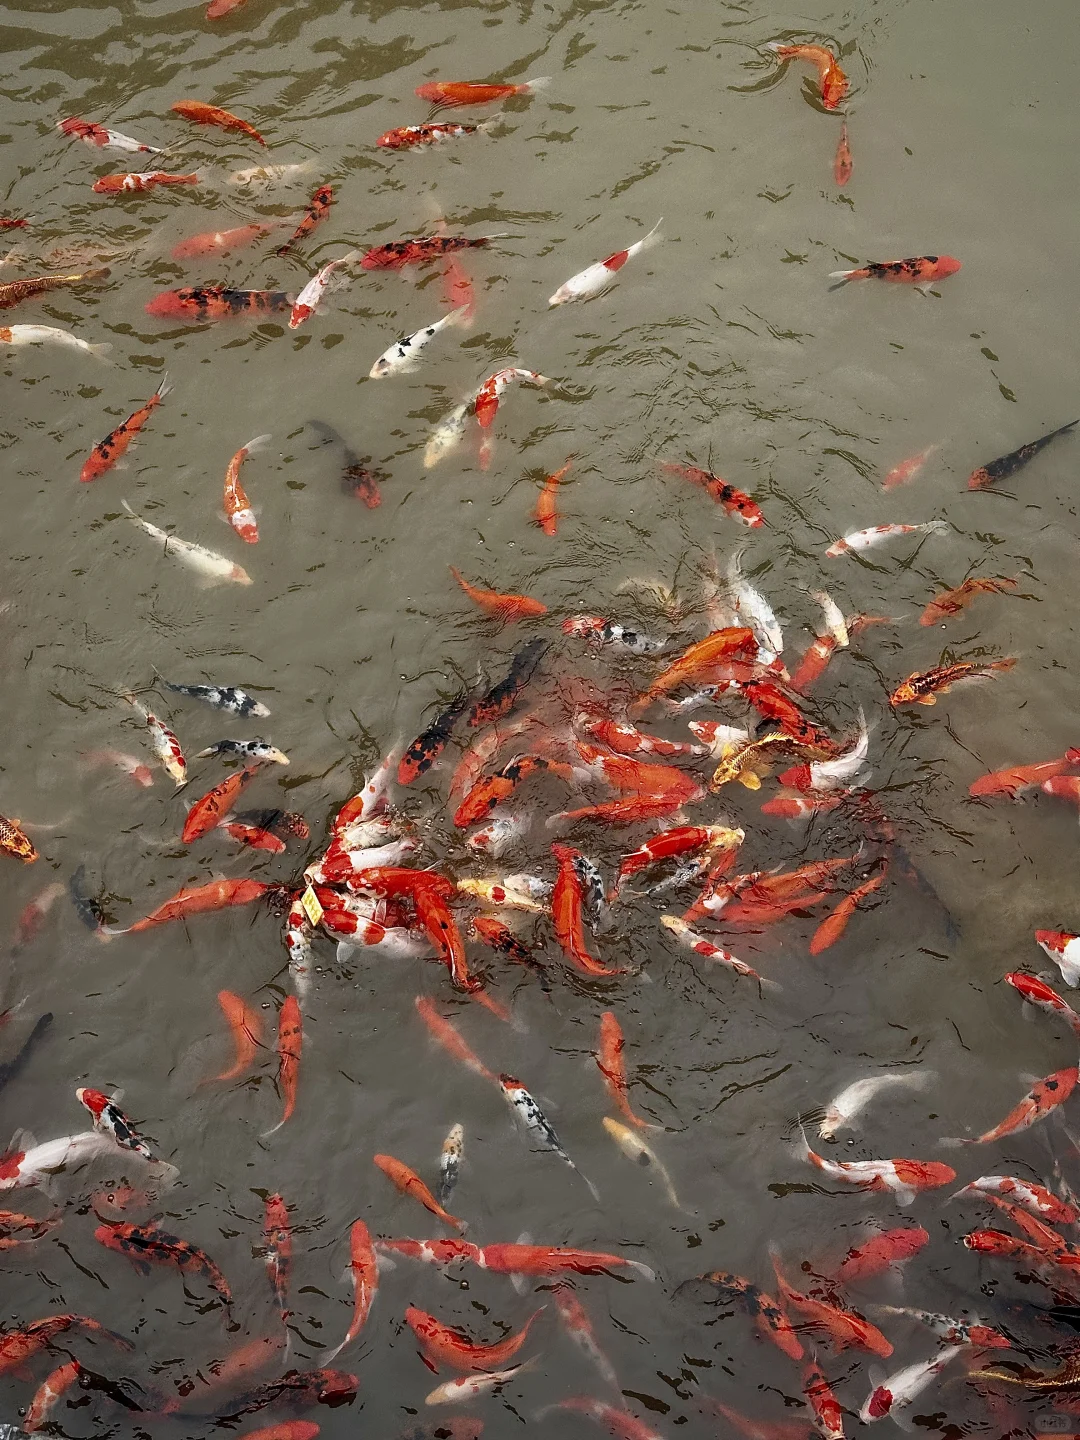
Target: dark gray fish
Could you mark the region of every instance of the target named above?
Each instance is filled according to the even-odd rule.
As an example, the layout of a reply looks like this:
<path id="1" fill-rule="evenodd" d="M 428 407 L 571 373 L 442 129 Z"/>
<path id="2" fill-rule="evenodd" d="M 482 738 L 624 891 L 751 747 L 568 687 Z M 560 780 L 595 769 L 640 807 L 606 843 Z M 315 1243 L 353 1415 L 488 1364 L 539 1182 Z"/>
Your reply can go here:
<path id="1" fill-rule="evenodd" d="M 1024 467 L 1044 448 L 1057 437 L 1070 431 L 1079 423 L 1079 419 L 1063 426 L 973 471 L 968 481 L 968 488 L 973 490 L 985 488 L 995 481 L 1009 477 Z"/>
<path id="2" fill-rule="evenodd" d="M 85 864 L 81 864 L 69 879 L 68 890 L 78 917 L 85 926 L 92 931 L 100 929 L 105 920 L 104 912 L 96 899 L 88 894 L 85 889 Z"/>
<path id="3" fill-rule="evenodd" d="M 270 713 L 267 707 L 239 687 L 207 685 L 189 685 L 173 683 L 159 675 L 161 682 L 167 689 L 204 702 L 214 707 L 245 717 L 266 718 Z"/>
<path id="4" fill-rule="evenodd" d="M 268 742 L 258 739 L 247 741 L 227 739 L 217 742 L 197 753 L 196 758 L 206 758 L 219 754 L 233 755 L 248 761 L 265 761 L 286 765 L 290 764 L 288 756 Z"/>
<path id="5" fill-rule="evenodd" d="M 361 500 L 370 508 L 374 508 L 382 502 L 378 482 L 389 478 L 384 472 L 367 468 L 372 457 L 359 457 L 333 427 L 322 421 L 311 420 L 306 423 L 319 437 L 321 445 L 333 445 L 339 447 L 341 459 L 341 484 L 344 492 Z"/>
<path id="6" fill-rule="evenodd" d="M 29 1035 L 13 1058 L 9 1061 L 0 1064 L 0 1088 L 6 1085 L 19 1072 L 26 1062 L 32 1048 L 44 1035 L 53 1020 L 52 1013 L 46 1013 L 38 1019 Z"/>

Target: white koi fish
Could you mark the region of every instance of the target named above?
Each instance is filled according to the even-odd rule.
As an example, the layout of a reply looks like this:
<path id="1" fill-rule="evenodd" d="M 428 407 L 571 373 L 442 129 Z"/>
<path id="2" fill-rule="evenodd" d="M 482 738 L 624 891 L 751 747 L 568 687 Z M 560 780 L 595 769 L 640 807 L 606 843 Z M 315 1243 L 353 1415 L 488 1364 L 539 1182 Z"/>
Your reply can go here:
<path id="1" fill-rule="evenodd" d="M 758 661 L 763 665 L 770 665 L 783 651 L 783 632 L 775 613 L 764 596 L 746 581 L 742 573 L 741 562 L 742 550 L 736 550 L 729 563 L 727 576 L 729 589 L 734 602 L 738 622 L 751 628 L 759 642 Z"/>
<path id="2" fill-rule="evenodd" d="M 284 182 L 289 182 L 310 172 L 314 166 L 312 162 L 295 163 L 253 167 L 236 171 L 229 176 L 229 183 L 240 186 L 249 186 L 254 190 L 263 190 Z"/>
<path id="3" fill-rule="evenodd" d="M 751 967 L 724 949 L 715 945 L 690 927 L 683 918 L 672 915 L 665 915 L 660 918 L 661 925 L 672 932 L 682 944 L 695 953 L 725 966 L 740 976 L 755 979 L 764 990 L 778 991 L 782 988 L 778 982 L 766 979 Z"/>
<path id="4" fill-rule="evenodd" d="M 346 266 L 359 260 L 363 252 L 355 249 L 339 259 L 333 260 L 322 266 L 303 288 L 294 302 L 288 323 L 290 329 L 296 329 L 314 313 L 330 287 L 336 288 L 345 281 L 336 273 Z"/>
<path id="5" fill-rule="evenodd" d="M 819 1134 L 824 1139 L 832 1139 L 840 1130 L 849 1128 L 855 1117 L 860 1114 L 877 1094 L 892 1086 L 909 1086 L 913 1088 L 923 1088 L 936 1078 L 932 1072 L 893 1072 L 865 1078 L 849 1085 L 827 1105 L 819 1127 Z"/>
<path id="6" fill-rule="evenodd" d="M 604 1128 L 627 1157 L 643 1169 L 649 1169 L 659 1177 L 666 1190 L 672 1205 L 679 1210 L 683 1208 L 679 1200 L 669 1173 L 654 1151 L 644 1139 L 633 1130 L 611 1117 L 605 1117 L 603 1121 Z"/>
<path id="7" fill-rule="evenodd" d="M 849 632 L 841 609 L 826 591 L 810 591 L 811 598 L 815 599 L 822 608 L 827 632 L 835 640 L 838 647 L 845 648 L 849 646 Z"/>
<path id="8" fill-rule="evenodd" d="M 455 407 L 439 424 L 432 433 L 425 448 L 423 462 L 426 469 L 433 468 L 450 454 L 458 446 L 466 431 L 468 415 L 473 402 L 471 398 Z"/>
<path id="9" fill-rule="evenodd" d="M 534 1367 L 535 1361 L 529 1361 L 524 1364 L 512 1367 L 506 1370 L 472 1374 L 447 1382 L 431 1392 L 424 1400 L 427 1405 L 451 1404 L 470 1400 L 510 1380 L 513 1376 Z"/>
<path id="10" fill-rule="evenodd" d="M 475 851 L 479 851 L 496 859 L 500 857 L 528 832 L 532 822 L 532 810 L 522 810 L 513 815 L 493 810 L 489 823 L 466 838 L 466 844 Z"/>
<path id="11" fill-rule="evenodd" d="M 900 536 L 918 533 L 941 533 L 950 529 L 946 521 L 939 520 L 917 524 L 892 524 L 875 526 L 849 534 L 833 543 L 825 552 L 827 557 L 836 558 L 844 554 L 870 549 Z"/>
<path id="12" fill-rule="evenodd" d="M 596 1187 L 578 1168 L 564 1149 L 556 1133 L 533 1096 L 516 1078 L 502 1073 L 498 1079 L 505 1099 L 524 1130 L 539 1150 L 556 1154 L 561 1160 L 577 1173 L 587 1186 L 598 1203 L 600 1198 Z"/>
<path id="13" fill-rule="evenodd" d="M 14 325 L 0 328 L 0 343 L 14 347 L 49 343 L 78 350 L 96 357 L 105 358 L 113 348 L 110 343 L 93 344 L 62 328 L 38 325 Z"/>
<path id="14" fill-rule="evenodd" d="M 613 254 L 604 260 L 593 264 L 569 279 L 548 300 L 549 307 L 589 299 L 607 289 L 613 282 L 618 271 L 632 258 L 660 240 L 659 230 L 662 223 L 662 217 L 647 235 L 627 248 Z"/>
<path id="15" fill-rule="evenodd" d="M 150 733 L 151 748 L 167 773 L 179 788 L 187 782 L 186 762 L 178 739 L 169 728 L 144 705 L 131 694 L 126 692 L 122 697 L 136 712 L 146 725 Z"/>
<path id="16" fill-rule="evenodd" d="M 951 1345 L 927 1360 L 909 1366 L 882 1380 L 873 1390 L 859 1411 L 859 1416 L 863 1423 L 870 1423 L 905 1407 L 927 1388 L 952 1360 L 960 1354 L 963 1346 Z"/>
<path id="17" fill-rule="evenodd" d="M 693 735 L 707 747 L 712 758 L 721 760 L 731 749 L 748 744 L 751 739 L 749 731 L 744 727 L 733 726 L 713 721 L 689 721 L 688 727 Z"/>
<path id="18" fill-rule="evenodd" d="M 395 342 L 375 361 L 369 373 L 369 378 L 380 379 L 396 374 L 412 373 L 419 367 L 421 350 L 445 328 L 465 325 L 470 307 L 464 306 L 451 312 L 433 324 L 425 327 Z"/>
<path id="19" fill-rule="evenodd" d="M 174 555 L 185 564 L 195 570 L 209 583 L 229 581 L 246 585 L 253 583 L 251 578 L 243 568 L 217 553 L 201 545 L 169 534 L 136 514 L 125 499 L 120 502 L 130 518 L 153 538 L 163 545 L 164 553 Z"/>
<path id="20" fill-rule="evenodd" d="M 551 906 L 535 898 L 532 893 L 511 886 L 509 876 L 505 881 L 495 877 L 478 879 L 467 878 L 456 881 L 459 890 L 493 906 L 521 910 L 529 913 L 542 914 L 549 912 Z M 548 895 L 551 888 L 548 884 Z"/>
<path id="21" fill-rule="evenodd" d="M 120 1152 L 112 1136 L 95 1130 L 90 1130 L 39 1144 L 26 1137 L 19 1143 L 26 1148 L 16 1148 L 0 1157 L 0 1191 L 47 1184 L 55 1172 L 63 1168 L 80 1166 L 95 1158 L 106 1155 L 118 1156 Z"/>

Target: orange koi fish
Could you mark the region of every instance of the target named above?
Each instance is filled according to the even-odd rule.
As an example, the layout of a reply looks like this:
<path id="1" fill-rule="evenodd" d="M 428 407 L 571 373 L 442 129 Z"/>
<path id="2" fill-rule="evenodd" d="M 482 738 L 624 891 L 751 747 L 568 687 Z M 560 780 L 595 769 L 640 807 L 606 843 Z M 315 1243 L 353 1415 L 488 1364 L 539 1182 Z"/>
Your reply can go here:
<path id="1" fill-rule="evenodd" d="M 249 441 L 234 454 L 229 464 L 224 481 L 224 507 L 228 522 L 240 537 L 247 543 L 257 543 L 259 538 L 256 520 L 248 498 L 239 480 L 240 470 L 245 460 L 253 453 L 264 448 L 271 438 L 270 434 L 263 434 Z"/>
<path id="2" fill-rule="evenodd" d="M 44 1427 L 57 1403 L 68 1389 L 78 1381 L 82 1368 L 77 1360 L 72 1360 L 54 1369 L 44 1380 L 32 1399 L 23 1424 L 24 1432 L 34 1433 Z"/>
<path id="3" fill-rule="evenodd" d="M 101 1244 L 128 1258 L 138 1273 L 148 1275 L 151 1263 L 168 1264 L 184 1273 L 201 1273 L 211 1288 L 219 1295 L 227 1309 L 231 1308 L 232 1298 L 230 1288 L 223 1274 L 214 1261 L 193 1243 L 167 1233 L 153 1225 L 139 1226 L 131 1224 L 102 1224 L 95 1229 L 94 1236 Z"/>
<path id="4" fill-rule="evenodd" d="M 439 1015 L 430 999 L 418 996 L 415 1001 L 415 1007 L 434 1038 L 447 1052 L 473 1072 L 494 1083 L 498 1083 L 497 1076 L 483 1064 L 451 1023 Z"/>
<path id="5" fill-rule="evenodd" d="M 560 484 L 572 465 L 572 456 L 561 469 L 547 476 L 538 496 L 533 513 L 533 520 L 544 533 L 553 538 L 557 532 L 560 516 L 557 509 L 556 498 Z"/>
<path id="6" fill-rule="evenodd" d="M 296 996 L 290 994 L 285 1000 L 279 1012 L 278 1031 L 278 1047 L 279 1062 L 278 1085 L 284 1100 L 284 1109 L 281 1121 L 263 1136 L 273 1133 L 290 1119 L 295 1109 L 303 1035 L 301 1014 Z"/>
<path id="7" fill-rule="evenodd" d="M 266 1196 L 264 1222 L 264 1260 L 283 1322 L 288 1316 L 287 1300 L 292 1257 L 292 1241 L 286 1204 L 281 1195 L 275 1193 Z"/>
<path id="8" fill-rule="evenodd" d="M 235 772 L 209 791 L 192 805 L 183 828 L 181 839 L 184 844 L 190 844 L 214 828 L 231 808 L 234 801 L 258 771 L 260 767 L 256 764 Z"/>
<path id="9" fill-rule="evenodd" d="M 228 130 L 237 131 L 265 146 L 266 142 L 259 132 L 247 122 L 220 107 L 195 100 L 175 102 L 170 108 L 173 112 L 194 123 L 215 126 Z"/>
<path id="10" fill-rule="evenodd" d="M 101 267 L 75 274 L 34 277 L 17 280 L 0 285 L 0 309 L 10 308 L 20 302 L 57 289 L 68 287 L 107 277 L 110 273 L 108 267 Z"/>
<path id="11" fill-rule="evenodd" d="M 462 236 L 439 235 L 411 240 L 391 242 L 370 249 L 361 260 L 361 268 L 366 270 L 389 269 L 401 269 L 410 265 L 426 264 L 460 250 L 487 246 L 492 239 L 505 238 L 501 235 L 484 236 L 473 239 Z"/>
<path id="12" fill-rule="evenodd" d="M 1037 1081 L 1027 1095 L 997 1126 L 981 1135 L 968 1138 L 945 1138 L 940 1143 L 952 1146 L 989 1143 L 1030 1128 L 1068 1100 L 1076 1086 L 1079 1071 L 1075 1066 L 1061 1069 Z"/>
<path id="13" fill-rule="evenodd" d="M 812 1360 L 804 1369 L 802 1377 L 802 1390 L 815 1417 L 816 1428 L 823 1440 L 844 1440 L 844 1426 L 842 1409 L 832 1389 L 817 1363 Z"/>
<path id="14" fill-rule="evenodd" d="M 0 1374 L 6 1374 L 23 1368 L 29 1360 L 51 1345 L 55 1337 L 73 1328 L 79 1328 L 92 1335 L 107 1339 L 129 1351 L 135 1349 L 131 1342 L 107 1329 L 95 1320 L 75 1314 L 66 1313 L 34 1321 L 19 1329 L 5 1331 L 0 1337 Z"/>
<path id="15" fill-rule="evenodd" d="M 464 828 L 487 817 L 499 803 L 509 798 L 520 782 L 536 771 L 552 772 L 565 779 L 571 779 L 574 773 L 572 767 L 532 754 L 521 754 L 508 761 L 496 775 L 479 780 L 464 797 L 453 817 L 453 823 L 458 828 Z"/>
<path id="16" fill-rule="evenodd" d="M 628 825 L 651 819 L 659 819 L 680 810 L 686 799 L 676 794 L 661 795 L 648 795 L 638 794 L 558 813 L 549 818 L 549 826 L 558 821 L 574 822 L 583 821 L 615 825 Z"/>
<path id="17" fill-rule="evenodd" d="M 644 1130 L 661 1128 L 643 1120 L 634 1113 L 630 1104 L 623 1055 L 625 1040 L 616 1015 L 606 1010 L 601 1017 L 599 1047 L 595 1058 L 611 1097 L 620 1112 L 633 1127 Z"/>
<path id="18" fill-rule="evenodd" d="M 887 867 L 883 866 L 877 874 L 842 899 L 837 907 L 816 929 L 809 945 L 810 954 L 817 955 L 829 948 L 841 938 L 853 913 L 861 902 L 881 887 L 887 876 Z"/>
<path id="19" fill-rule="evenodd" d="M 263 1022 L 260 1014 L 248 1006 L 240 996 L 227 990 L 220 990 L 217 997 L 219 1004 L 229 1025 L 235 1047 L 236 1057 L 232 1066 L 212 1079 L 216 1081 L 231 1081 L 246 1073 L 254 1062 L 263 1043 Z"/>
<path id="20" fill-rule="evenodd" d="M 0 1210 L 0 1251 L 12 1249 L 22 1244 L 27 1244 L 43 1237 L 62 1223 L 60 1219 L 40 1220 L 34 1217 L 16 1212 Z"/>
<path id="21" fill-rule="evenodd" d="M 538 77 L 518 84 L 463 82 L 428 82 L 416 88 L 415 95 L 438 106 L 453 107 L 489 103 L 517 95 L 531 95 L 550 84 L 550 77 Z"/>
<path id="22" fill-rule="evenodd" d="M 663 462 L 661 468 L 664 473 L 679 475 L 703 489 L 715 501 L 722 506 L 726 513 L 749 528 L 757 528 L 766 524 L 763 513 L 751 497 L 713 474 L 693 466 Z"/>
<path id="23" fill-rule="evenodd" d="M 482 1248 L 461 1240 L 428 1240 L 403 1239 L 379 1241 L 379 1249 L 441 1266 L 465 1259 L 493 1273 L 535 1276 L 554 1276 L 569 1272 L 590 1275 L 630 1268 L 652 1282 L 656 1274 L 642 1262 L 617 1255 L 571 1248 L 534 1245 L 518 1243 L 489 1245 Z"/>
<path id="24" fill-rule="evenodd" d="M 410 1167 L 390 1155 L 376 1154 L 372 1157 L 376 1166 L 382 1170 L 402 1194 L 413 1196 L 431 1213 L 460 1232 L 467 1230 L 467 1223 L 451 1215 L 441 1206 L 421 1179 Z"/>
<path id="25" fill-rule="evenodd" d="M 928 1232 L 920 1227 L 900 1227 L 873 1235 L 865 1244 L 850 1249 L 836 1271 L 836 1280 L 842 1284 L 873 1278 L 912 1258 L 922 1250 L 929 1240 Z"/>
<path id="26" fill-rule="evenodd" d="M 150 399 L 96 445 L 82 468 L 79 479 L 83 483 L 89 483 L 99 478 L 114 466 L 125 453 L 148 420 L 153 411 L 171 390 L 166 374 Z"/>
<path id="27" fill-rule="evenodd" d="M 349 1267 L 354 1287 L 354 1313 L 346 1335 L 340 1345 L 323 1357 L 323 1363 L 328 1364 L 357 1337 L 366 1322 L 378 1290 L 378 1263 L 369 1232 L 363 1221 L 357 1220 L 350 1230 L 350 1262 Z"/>
<path id="28" fill-rule="evenodd" d="M 849 83 L 834 54 L 824 46 L 812 44 L 785 44 L 781 42 L 772 42 L 765 47 L 784 61 L 795 59 L 808 62 L 817 69 L 822 103 L 826 110 L 835 110 L 847 94 Z"/>
<path id="29" fill-rule="evenodd" d="M 224 231 L 203 232 L 178 243 L 170 253 L 174 260 L 194 258 L 212 254 L 220 254 L 250 245 L 272 233 L 274 226 L 266 223 L 258 222 Z"/>
<path id="30" fill-rule="evenodd" d="M 244 4 L 247 0 L 210 0 L 206 13 L 207 20 L 216 20 L 222 18 L 233 10 Z"/>
<path id="31" fill-rule="evenodd" d="M 532 1325 L 542 1312 L 542 1308 L 535 1311 L 520 1331 L 490 1345 L 479 1345 L 472 1342 L 460 1331 L 443 1324 L 432 1315 L 410 1305 L 405 1311 L 405 1320 L 415 1334 L 429 1364 L 467 1371 L 488 1371 L 498 1369 L 516 1355 L 525 1343 Z"/>
<path id="32" fill-rule="evenodd" d="M 899 463 L 887 473 L 882 483 L 882 490 L 889 490 L 909 482 L 919 475 L 930 457 L 940 446 L 933 444 L 917 454 Z"/>
<path id="33" fill-rule="evenodd" d="M 620 864 L 614 887 L 616 892 L 627 879 L 659 861 L 700 850 L 715 851 L 722 849 L 737 850 L 745 837 L 743 831 L 720 826 L 685 826 L 661 831 L 637 849 L 624 857 Z"/>
<path id="34" fill-rule="evenodd" d="M 847 1348 L 863 1349 L 886 1359 L 893 1353 L 893 1346 L 877 1327 L 836 1305 L 821 1301 L 796 1290 L 787 1280 L 782 1270 L 778 1254 L 774 1248 L 769 1248 L 781 1301 L 788 1311 L 794 1310 L 804 1317 L 808 1328 L 824 1333 L 838 1351 Z"/>
<path id="35" fill-rule="evenodd" d="M 329 184 L 323 184 L 315 190 L 295 231 L 286 244 L 279 248 L 276 253 L 280 257 L 287 255 L 292 248 L 304 241 L 327 216 L 333 203 L 333 187 Z"/>
<path id="36" fill-rule="evenodd" d="M 160 186 L 195 185 L 199 183 L 198 172 L 182 175 L 160 172 L 136 172 L 132 173 L 113 174 L 101 177 L 91 186 L 93 192 L 101 194 L 117 194 L 141 192 Z"/>
<path id="37" fill-rule="evenodd" d="M 1015 656 L 983 663 L 961 662 L 939 666 L 924 672 L 914 672 L 890 695 L 890 705 L 895 707 L 908 704 L 935 705 L 938 693 L 945 693 L 956 684 L 964 681 L 988 678 L 994 673 L 1011 670 L 1017 662 Z"/>
<path id="38" fill-rule="evenodd" d="M 1045 780 L 1063 775 L 1080 765 L 1080 749 L 1075 749 L 1058 759 L 1012 767 L 989 773 L 975 780 L 968 789 L 971 796 L 984 796 L 1005 794 L 1014 799 L 1024 790 L 1041 786 Z"/>
<path id="39" fill-rule="evenodd" d="M 458 989 L 473 992 L 482 989 L 482 982 L 470 975 L 461 934 L 448 905 L 446 895 L 439 893 L 430 885 L 422 885 L 415 890 L 412 897 L 417 918 L 449 970 L 453 984 Z"/>
<path id="40" fill-rule="evenodd" d="M 0 850 L 12 855 L 28 863 L 36 861 L 39 857 L 34 845 L 22 829 L 19 821 L 0 816 Z"/>
<path id="41" fill-rule="evenodd" d="M 560 1281 L 550 1288 L 564 1329 L 577 1346 L 592 1362 L 605 1382 L 617 1389 L 618 1379 L 613 1366 L 600 1347 L 590 1318 L 568 1282 Z"/>
<path id="42" fill-rule="evenodd" d="M 850 182 L 853 172 L 853 160 L 848 138 L 846 122 L 843 122 L 834 160 L 834 179 L 837 186 L 842 189 Z"/>
<path id="43" fill-rule="evenodd" d="M 727 627 L 714 632 L 704 639 L 693 644 L 654 680 L 647 691 L 634 703 L 634 708 L 643 708 L 651 701 L 692 680 L 707 674 L 721 662 L 733 656 L 745 656 L 751 659 L 757 654 L 758 644 L 752 630 L 745 627 Z"/>
<path id="44" fill-rule="evenodd" d="M 547 608 L 543 603 L 523 595 L 499 593 L 470 584 L 454 566 L 449 566 L 451 573 L 464 592 L 481 610 L 506 624 L 526 618 L 533 618 L 547 613 Z"/>
<path id="45" fill-rule="evenodd" d="M 940 593 L 927 605 L 920 617 L 920 626 L 930 626 L 957 615 L 979 594 L 1008 593 L 1017 589 L 1018 580 L 1009 578 L 970 578 L 954 589 Z"/>
<path id="46" fill-rule="evenodd" d="M 961 262 L 953 257 L 929 255 L 895 261 L 871 262 L 860 268 L 831 272 L 829 278 L 845 282 L 870 278 L 898 283 L 906 283 L 925 286 L 956 274 L 962 268 Z"/>
<path id="47" fill-rule="evenodd" d="M 225 878 L 190 888 L 184 887 L 148 916 L 121 930 L 107 930 L 99 932 L 109 936 L 142 932 L 156 925 L 179 919 L 185 919 L 191 915 L 254 902 L 279 887 L 248 879 L 229 879 Z"/>
<path id="48" fill-rule="evenodd" d="M 606 967 L 592 957 L 586 946 L 583 923 L 583 902 L 584 890 L 581 866 L 583 858 L 578 851 L 560 844 L 552 844 L 552 853 L 558 864 L 558 874 L 552 896 L 552 912 L 556 934 L 563 951 L 579 971 L 590 976 L 609 976 L 627 973 L 624 967 Z"/>
<path id="49" fill-rule="evenodd" d="M 471 280 L 454 254 L 449 254 L 447 258 L 447 264 L 443 279 L 443 296 L 450 310 L 458 315 L 458 324 L 466 329 L 474 322 L 476 305 L 474 288 Z"/>

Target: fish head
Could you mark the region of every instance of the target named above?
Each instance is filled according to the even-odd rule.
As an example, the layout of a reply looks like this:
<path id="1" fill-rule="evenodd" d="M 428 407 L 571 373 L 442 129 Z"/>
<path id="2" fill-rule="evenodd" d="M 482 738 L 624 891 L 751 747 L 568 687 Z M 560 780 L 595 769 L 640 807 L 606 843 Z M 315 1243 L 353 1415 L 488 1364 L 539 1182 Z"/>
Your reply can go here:
<path id="1" fill-rule="evenodd" d="M 81 1087 L 76 1090 L 76 1099 L 86 1107 L 96 1122 L 100 1120 L 102 1115 L 111 1102 L 108 1096 L 98 1090 L 86 1087 Z"/>
<path id="2" fill-rule="evenodd" d="M 241 566 L 234 564 L 231 568 L 228 576 L 229 580 L 238 583 L 245 585 L 249 585 L 253 583 L 252 579 Z"/>
<path id="3" fill-rule="evenodd" d="M 178 291 L 163 291 L 146 304 L 145 312 L 149 315 L 159 318 L 174 318 L 181 319 L 189 317 L 189 310 L 184 299 Z"/>
<path id="4" fill-rule="evenodd" d="M 958 272 L 962 267 L 961 262 L 955 258 L 950 256 L 941 256 L 938 260 L 935 270 L 937 278 L 944 278 L 952 275 Z"/>

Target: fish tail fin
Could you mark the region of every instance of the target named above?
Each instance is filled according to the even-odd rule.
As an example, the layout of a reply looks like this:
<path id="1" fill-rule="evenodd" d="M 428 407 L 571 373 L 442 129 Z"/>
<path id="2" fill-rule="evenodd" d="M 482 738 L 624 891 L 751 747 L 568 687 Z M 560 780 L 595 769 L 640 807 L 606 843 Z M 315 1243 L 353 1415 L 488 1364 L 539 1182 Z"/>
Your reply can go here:
<path id="1" fill-rule="evenodd" d="M 663 217 L 660 218 L 648 233 L 645 235 L 640 243 L 643 248 L 648 248 L 660 242 L 664 238 L 660 233 L 660 228 L 663 222 Z"/>
<path id="2" fill-rule="evenodd" d="M 525 93 L 534 94 L 547 88 L 551 83 L 552 77 L 546 76 L 541 76 L 528 79 L 523 83 L 522 88 Z"/>
<path id="3" fill-rule="evenodd" d="M 249 456 L 254 453 L 258 453 L 264 451 L 272 439 L 272 433 L 264 433 L 248 441 L 243 447 Z"/>
<path id="4" fill-rule="evenodd" d="M 627 1261 L 627 1265 L 641 1275 L 645 1279 L 651 1282 L 655 1282 L 656 1276 L 655 1271 L 650 1267 L 642 1262 L 631 1259 Z"/>
<path id="5" fill-rule="evenodd" d="M 113 350 L 112 344 L 108 342 L 102 342 L 95 344 L 89 344 L 88 349 L 89 353 L 99 358 L 107 359 Z"/>
<path id="6" fill-rule="evenodd" d="M 324 1353 L 320 1356 L 320 1368 L 325 1368 L 329 1366 L 345 1347 L 348 1342 L 348 1336 L 339 1345 L 332 1350 Z"/>
<path id="7" fill-rule="evenodd" d="M 472 322 L 472 315 L 473 305 L 465 304 L 450 312 L 446 318 L 449 325 L 453 327 L 468 328 Z"/>
<path id="8" fill-rule="evenodd" d="M 137 522 L 139 522 L 139 518 L 126 499 L 122 499 L 121 504 L 123 508 L 130 517 Z"/>
<path id="9" fill-rule="evenodd" d="M 840 286 L 855 278 L 862 278 L 866 272 L 856 267 L 855 269 L 841 270 L 834 272 L 830 272 L 828 278 L 839 281 L 839 285 L 831 288 L 840 288 Z"/>
<path id="10" fill-rule="evenodd" d="M 101 279 L 106 278 L 110 275 L 110 268 L 107 266 L 102 266 L 84 272 L 81 278 L 84 281 Z"/>
<path id="11" fill-rule="evenodd" d="M 157 399 L 162 400 L 169 394 L 173 387 L 169 381 L 168 372 L 165 372 L 155 392 Z"/>
<path id="12" fill-rule="evenodd" d="M 784 988 L 780 982 L 764 977 L 759 977 L 759 987 L 762 992 L 767 993 L 780 993 Z"/>
<path id="13" fill-rule="evenodd" d="M 938 519 L 926 523 L 925 529 L 927 533 L 942 533 L 947 531 L 951 528 L 946 520 Z"/>
<path id="14" fill-rule="evenodd" d="M 940 1137 L 938 1143 L 939 1147 L 946 1148 L 958 1148 L 974 1142 L 968 1139 L 960 1137 Z"/>
<path id="15" fill-rule="evenodd" d="M 1005 671 L 1010 670 L 1017 664 L 1017 657 L 1006 657 L 993 663 L 993 668 L 999 671 Z"/>
<path id="16" fill-rule="evenodd" d="M 496 115 L 481 121 L 475 126 L 477 133 L 488 135 L 500 122 L 503 117 Z"/>

